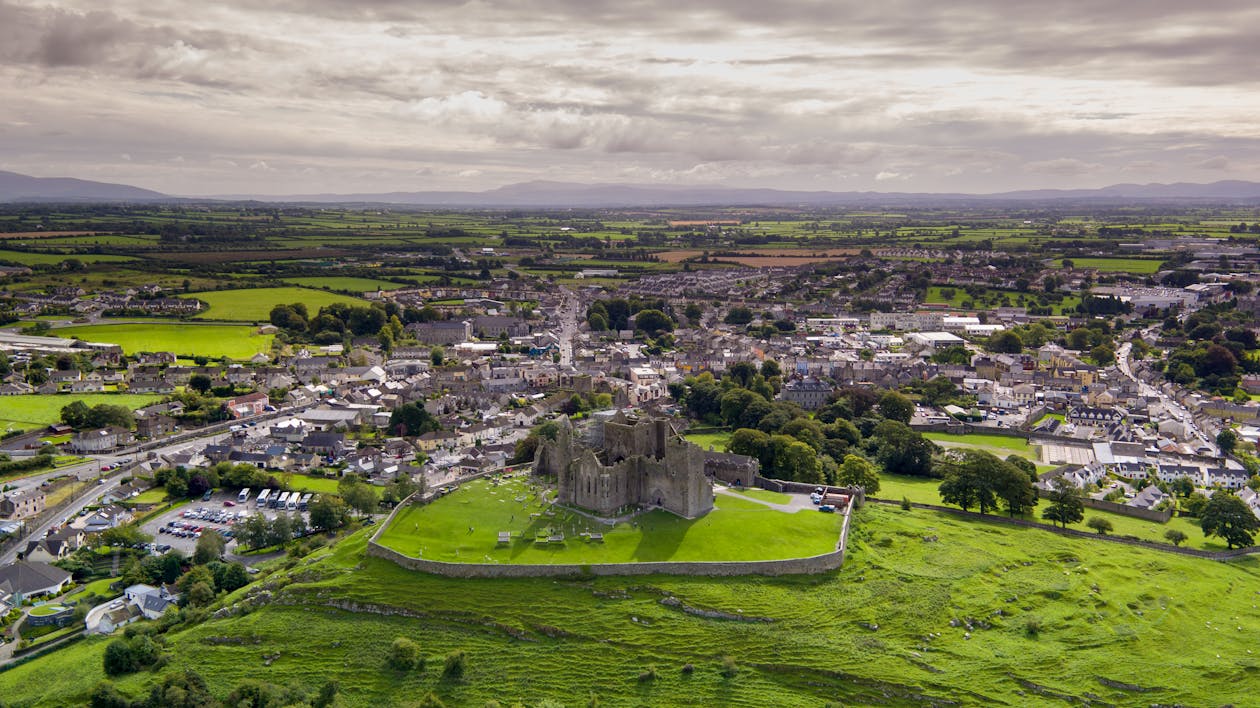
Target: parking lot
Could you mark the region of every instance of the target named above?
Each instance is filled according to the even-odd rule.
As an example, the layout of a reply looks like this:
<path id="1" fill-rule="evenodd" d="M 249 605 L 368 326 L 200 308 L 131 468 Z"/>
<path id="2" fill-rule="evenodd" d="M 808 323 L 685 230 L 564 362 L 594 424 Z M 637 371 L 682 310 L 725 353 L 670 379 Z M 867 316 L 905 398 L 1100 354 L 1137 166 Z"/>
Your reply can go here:
<path id="1" fill-rule="evenodd" d="M 250 515 L 261 513 L 269 519 L 273 518 L 281 511 L 277 509 L 256 509 L 253 496 L 244 505 L 237 502 L 238 497 L 235 493 L 223 492 L 214 494 L 207 500 L 196 500 L 148 521 L 141 527 L 144 532 L 153 536 L 159 552 L 174 549 L 188 555 L 192 554 L 201 535 L 208 532 L 217 532 L 225 537 L 228 553 L 235 550 L 235 527 Z"/>

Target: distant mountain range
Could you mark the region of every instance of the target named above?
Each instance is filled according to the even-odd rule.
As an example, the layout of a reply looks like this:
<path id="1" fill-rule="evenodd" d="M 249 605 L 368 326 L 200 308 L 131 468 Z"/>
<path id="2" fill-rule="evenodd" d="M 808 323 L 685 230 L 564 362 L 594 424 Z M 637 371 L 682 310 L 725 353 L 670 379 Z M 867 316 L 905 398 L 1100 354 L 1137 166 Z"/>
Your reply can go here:
<path id="1" fill-rule="evenodd" d="M 37 178 L 0 170 L 0 202 L 40 201 L 44 202 L 257 201 L 278 203 L 375 204 L 462 208 L 597 207 L 732 206 L 780 206 L 837 207 L 875 205 L 924 206 L 1021 202 L 1027 203 L 1068 202 L 1113 203 L 1124 202 L 1234 202 L 1260 203 L 1260 182 L 1230 180 L 1204 184 L 1119 184 L 1097 189 L 1050 190 L 1027 190 L 988 194 L 942 193 L 802 191 L 731 187 L 624 184 L 590 184 L 538 181 L 515 184 L 485 191 L 434 191 L 340 194 L 256 195 L 228 195 L 209 197 L 179 197 L 130 186 L 65 178 Z"/>
<path id="2" fill-rule="evenodd" d="M 124 185 L 67 178 L 39 178 L 0 170 L 0 202 L 53 201 L 95 201 L 110 202 L 163 200 L 171 197 L 155 191 Z"/>

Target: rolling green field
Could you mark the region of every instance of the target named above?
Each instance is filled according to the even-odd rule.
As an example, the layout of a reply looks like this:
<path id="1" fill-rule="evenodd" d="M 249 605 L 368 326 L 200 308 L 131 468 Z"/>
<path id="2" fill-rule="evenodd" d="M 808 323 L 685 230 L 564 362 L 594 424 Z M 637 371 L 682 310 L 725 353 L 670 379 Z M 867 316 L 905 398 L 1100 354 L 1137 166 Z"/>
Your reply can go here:
<path id="1" fill-rule="evenodd" d="M 132 409 L 145 406 L 161 399 L 161 395 L 139 394 L 118 394 L 98 393 L 96 394 L 63 394 L 51 395 L 31 394 L 4 397 L 0 404 L 0 428 L 27 429 L 42 427 L 60 420 L 60 412 L 63 407 L 75 401 L 81 401 L 90 406 L 101 404 L 122 405 Z"/>
<path id="2" fill-rule="evenodd" d="M 842 520 L 841 515 L 812 513 L 812 509 L 789 514 L 752 501 L 719 493 L 713 511 L 697 519 L 683 519 L 660 509 L 636 517 L 633 522 L 609 526 L 551 505 L 540 498 L 540 490 L 519 477 L 497 485 L 485 480 L 476 480 L 429 504 L 404 508 L 381 536 L 380 543 L 411 556 L 450 562 L 494 562 L 518 564 L 677 561 L 764 560 L 817 555 L 834 551 Z M 536 536 L 563 533 L 564 543 L 537 543 Z M 506 546 L 497 546 L 497 533 L 510 530 L 514 539 Z M 603 532 L 604 542 L 590 542 L 579 535 L 584 532 Z M 743 542 L 751 534 L 759 540 L 753 547 Z"/>
<path id="3" fill-rule="evenodd" d="M 235 359 L 247 359 L 255 354 L 269 352 L 275 335 L 259 335 L 254 327 L 242 325 L 208 325 L 154 322 L 138 324 L 112 324 L 81 326 L 55 329 L 52 334 L 89 341 L 119 344 L 128 355 L 140 352 L 172 352 L 180 356 L 192 357 L 202 355 L 212 358 L 228 357 Z"/>
<path id="4" fill-rule="evenodd" d="M 294 287 L 262 288 L 199 292 L 180 296 L 200 299 L 208 305 L 195 319 L 212 319 L 238 321 L 266 322 L 275 305 L 303 302 L 313 316 L 321 307 L 339 302 L 354 305 L 363 305 L 364 301 L 360 299 L 315 289 Z"/>
<path id="5" fill-rule="evenodd" d="M 1162 264 L 1161 260 L 1127 258 L 1070 258 L 1076 268 L 1090 268 L 1106 272 L 1121 272 L 1135 274 L 1152 274 L 1157 272 Z M 1059 267 L 1063 265 L 1062 259 L 1055 260 L 1055 265 Z"/>
<path id="6" fill-rule="evenodd" d="M 43 252 L 39 253 L 18 251 L 0 250 L 0 261 L 13 261 L 24 265 L 59 264 L 66 260 L 73 258 L 85 263 L 112 263 L 137 260 L 133 257 L 128 256 L 81 253 L 51 253 Z"/>
<path id="7" fill-rule="evenodd" d="M 408 286 L 388 281 L 356 277 L 299 277 L 285 279 L 284 282 L 299 286 L 320 289 L 327 289 L 335 291 L 359 293 L 372 291 L 401 289 Z"/>
<path id="8" fill-rule="evenodd" d="M 1038 306 L 1043 299 L 1054 315 L 1070 314 L 1081 303 L 1078 295 L 1050 295 L 1032 291 L 1025 293 L 1007 290 L 988 289 L 977 297 L 973 297 L 960 287 L 942 286 L 933 285 L 929 287 L 925 300 L 926 304 L 943 304 L 954 308 L 984 310 L 1000 306 L 1020 306 L 1031 307 Z M 948 298 L 945 291 L 953 290 Z"/>
<path id="9" fill-rule="evenodd" d="M 1255 594 L 1260 568 L 1257 558 L 1221 563 L 955 518 L 933 512 L 872 505 L 859 512 L 844 569 L 826 575 L 773 578 L 626 578 L 511 580 L 459 580 L 410 572 L 383 560 L 365 557 L 363 532 L 267 581 L 275 595 L 269 604 L 241 616 L 211 620 L 167 636 L 168 671 L 196 670 L 220 699 L 245 678 L 301 686 L 312 693 L 329 680 L 338 681 L 346 706 L 404 705 L 433 690 L 448 705 L 502 703 L 586 705 L 595 695 L 603 705 L 819 706 L 828 704 L 918 706 L 922 705 L 1247 704 L 1254 695 L 1260 664 L 1250 629 L 1260 623 Z M 101 658 L 109 639 L 91 638 L 0 674 L 0 693 L 12 708 L 80 704 L 103 675 Z M 389 644 L 398 635 L 419 642 L 428 667 L 401 675 L 384 665 Z M 468 652 L 468 670 L 461 681 L 441 678 L 441 657 L 456 648 Z M 118 688 L 132 697 L 145 693 L 158 677 L 143 671 L 119 679 Z M 737 669 L 732 677 L 720 673 L 726 655 Z M 58 676 L 55 692 L 42 678 Z M 639 680 L 650 666 L 656 678 Z"/>

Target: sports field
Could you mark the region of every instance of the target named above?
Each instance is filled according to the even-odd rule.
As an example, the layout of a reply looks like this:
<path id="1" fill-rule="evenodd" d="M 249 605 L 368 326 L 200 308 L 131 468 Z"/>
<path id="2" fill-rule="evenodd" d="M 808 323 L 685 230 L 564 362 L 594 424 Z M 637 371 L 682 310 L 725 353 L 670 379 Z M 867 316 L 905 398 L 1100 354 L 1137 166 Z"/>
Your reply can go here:
<path id="1" fill-rule="evenodd" d="M 198 299 L 209 305 L 195 319 L 207 319 L 256 322 L 267 322 L 270 312 L 276 305 L 302 302 L 313 316 L 321 307 L 339 302 L 354 305 L 365 305 L 365 300 L 320 290 L 297 287 L 279 287 L 197 292 L 180 296 Z"/>
<path id="2" fill-rule="evenodd" d="M 58 336 L 76 338 L 87 341 L 119 344 L 128 355 L 140 352 L 171 352 L 183 357 L 206 356 L 212 358 L 227 357 L 235 359 L 247 359 L 255 354 L 270 352 L 274 335 L 259 335 L 254 327 L 245 325 L 210 325 L 155 322 L 150 323 L 94 325 L 54 329 L 52 333 Z"/>
<path id="3" fill-rule="evenodd" d="M 161 395 L 139 394 L 117 394 L 100 393 L 96 394 L 58 394 L 52 395 L 32 394 L 3 397 L 0 401 L 0 430 L 12 429 L 19 430 L 39 428 L 60 420 L 60 412 L 63 407 L 75 401 L 81 401 L 90 406 L 101 404 L 120 405 L 133 409 L 147 405 L 161 399 Z"/>
<path id="4" fill-rule="evenodd" d="M 542 489 L 521 476 L 499 483 L 478 479 L 427 505 L 411 506 L 401 511 L 382 535 L 381 544 L 415 557 L 451 562 L 491 562 L 521 564 L 571 563 L 617 563 L 663 561 L 736 561 L 765 560 L 818 555 L 834 551 L 843 517 L 807 509 L 790 514 L 754 501 L 719 493 L 713 511 L 697 519 L 684 519 L 659 509 L 637 517 L 631 522 L 609 526 L 546 502 Z M 501 547 L 497 542 L 498 532 L 512 532 L 512 542 Z M 581 533 L 603 533 L 603 542 L 589 541 Z M 540 542 L 538 538 L 563 534 L 564 542 Z"/>

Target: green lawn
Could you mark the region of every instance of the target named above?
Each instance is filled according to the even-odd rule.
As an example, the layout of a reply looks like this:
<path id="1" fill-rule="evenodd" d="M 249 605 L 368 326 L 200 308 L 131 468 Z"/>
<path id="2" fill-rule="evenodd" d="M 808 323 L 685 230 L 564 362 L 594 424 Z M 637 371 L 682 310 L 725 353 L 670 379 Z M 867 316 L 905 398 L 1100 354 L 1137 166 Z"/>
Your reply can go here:
<path id="1" fill-rule="evenodd" d="M 365 300 L 309 288 L 291 287 L 264 288 L 198 292 L 180 296 L 200 299 L 209 306 L 195 318 L 238 321 L 267 322 L 272 309 L 278 304 L 305 303 L 312 317 L 323 306 L 339 303 L 364 306 Z"/>
<path id="2" fill-rule="evenodd" d="M 1107 272 L 1122 272 L 1136 274 L 1155 274 L 1163 263 L 1159 260 L 1128 258 L 1071 258 L 1075 268 L 1090 268 Z M 1062 267 L 1064 261 L 1060 259 L 1055 261 L 1055 266 Z"/>
<path id="3" fill-rule="evenodd" d="M 487 480 L 477 480 L 427 505 L 409 507 L 401 511 L 382 536 L 381 543 L 409 555 L 451 562 L 494 562 L 520 564 L 673 561 L 763 560 L 816 555 L 834 550 L 842 517 L 807 510 L 789 515 L 756 502 L 719 494 L 713 512 L 691 521 L 658 509 L 640 516 L 635 521 L 610 527 L 545 502 L 525 478 L 514 478 L 496 486 Z M 537 544 L 537 534 L 564 533 L 565 543 Z M 497 546 L 497 533 L 510 530 L 515 537 L 507 547 Z M 604 542 L 589 542 L 579 535 L 583 532 L 603 532 Z M 752 536 L 758 543 L 750 545 L 744 541 Z"/>
<path id="4" fill-rule="evenodd" d="M 312 288 L 354 293 L 363 293 L 371 291 L 400 289 L 408 286 L 389 281 L 366 278 L 341 276 L 343 277 L 301 277 L 284 279 L 284 282 L 299 286 Z"/>
<path id="5" fill-rule="evenodd" d="M 791 495 L 757 488 L 750 488 L 730 487 L 731 491 L 756 499 L 778 504 L 787 504 L 791 499 Z"/>
<path id="6" fill-rule="evenodd" d="M 338 681 L 345 706 L 409 705 L 432 690 L 448 705 L 539 705 L 547 700 L 577 707 L 597 696 L 602 705 L 792 706 L 857 705 L 1249 705 L 1260 669 L 1251 628 L 1260 625 L 1254 590 L 1260 582 L 1260 558 L 1221 563 L 990 523 L 972 522 L 929 511 L 870 505 L 858 513 L 844 569 L 816 576 L 770 578 L 608 577 L 577 581 L 552 579 L 461 580 L 411 572 L 381 559 L 365 557 L 362 532 L 267 581 L 275 599 L 239 616 L 210 620 L 166 635 L 167 671 L 195 670 L 220 700 L 247 678 L 295 686 L 313 694 L 329 680 Z M 105 638 L 91 638 L 0 674 L 0 694 L 10 706 L 35 707 L 85 704 L 102 671 Z M 429 666 L 403 674 L 385 668 L 389 644 L 399 635 L 418 641 Z M 118 689 L 130 697 L 142 696 L 162 675 L 144 671 L 117 678 Z M 459 682 L 441 679 L 441 659 L 455 648 L 467 652 L 467 673 Z M 722 655 L 732 658 L 739 671 L 730 679 L 720 674 Z M 655 680 L 637 678 L 649 667 L 656 667 Z"/>
<path id="7" fill-rule="evenodd" d="M 164 487 L 156 487 L 145 491 L 135 497 L 128 500 L 131 504 L 158 504 L 164 502 L 167 495 Z"/>
<path id="8" fill-rule="evenodd" d="M 66 606 L 50 603 L 49 603 L 33 607 L 28 614 L 35 617 L 42 617 L 54 615 L 64 610 Z"/>
<path id="9" fill-rule="evenodd" d="M 726 446 L 732 436 L 732 432 L 718 432 L 714 433 L 691 433 L 684 435 L 687 440 L 707 451 L 711 447 L 716 451 L 721 452 L 726 450 Z"/>
<path id="10" fill-rule="evenodd" d="M 247 359 L 256 354 L 270 352 L 274 335 L 259 335 L 254 327 L 246 325 L 209 325 L 161 322 L 138 324 L 107 324 L 60 328 L 52 331 L 54 335 L 81 339 L 88 341 L 119 344 L 128 355 L 140 352 L 172 352 L 178 355 L 191 357 L 201 355 L 213 358 L 227 357 L 235 359 Z"/>
<path id="11" fill-rule="evenodd" d="M 118 593 L 110 589 L 110 585 L 118 581 L 118 578 L 106 578 L 90 582 L 81 586 L 72 592 L 67 598 L 74 600 L 77 596 L 81 595 L 85 596 L 94 594 L 103 597 L 112 597 Z"/>
<path id="12" fill-rule="evenodd" d="M 141 394 L 120 394 L 98 393 L 96 394 L 62 394 L 50 395 L 32 394 L 4 397 L 0 404 L 0 428 L 29 429 L 45 426 L 60 420 L 60 412 L 63 407 L 75 401 L 81 401 L 90 406 L 101 404 L 121 405 L 133 409 L 145 406 L 161 399 L 161 395 Z"/>

